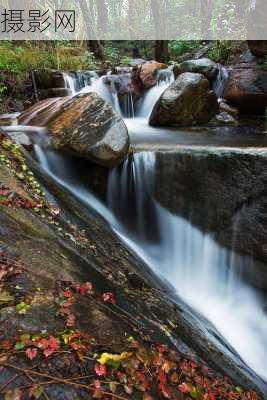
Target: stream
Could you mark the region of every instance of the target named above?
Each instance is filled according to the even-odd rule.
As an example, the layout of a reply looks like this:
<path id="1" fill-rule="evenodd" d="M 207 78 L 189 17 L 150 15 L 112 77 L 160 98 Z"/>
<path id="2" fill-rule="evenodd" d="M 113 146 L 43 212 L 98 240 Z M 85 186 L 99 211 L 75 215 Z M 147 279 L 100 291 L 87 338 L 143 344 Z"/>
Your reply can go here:
<path id="1" fill-rule="evenodd" d="M 267 317 L 264 300 L 259 293 L 242 280 L 242 265 L 251 261 L 248 257 L 239 255 L 222 247 L 214 241 L 211 235 L 203 233 L 181 217 L 172 214 L 157 203 L 153 196 L 153 188 L 155 180 L 155 150 L 169 151 L 181 146 L 221 146 L 227 148 L 255 147 L 257 139 L 252 135 L 235 135 L 230 128 L 220 128 L 223 134 L 219 135 L 217 131 L 198 129 L 180 130 L 174 134 L 172 129 L 156 129 L 148 126 L 148 118 L 156 101 L 169 84 L 169 80 L 161 82 L 147 92 L 135 108 L 131 95 L 126 97 L 124 104 L 120 104 L 117 93 L 109 90 L 101 78 L 96 77 L 90 86 L 85 86 L 80 92 L 95 91 L 113 106 L 116 111 L 123 116 L 129 131 L 132 148 L 138 151 L 132 155 L 120 166 L 110 171 L 108 181 L 108 196 L 105 204 L 91 194 L 82 182 L 74 164 L 70 163 L 67 157 L 46 149 L 39 143 L 35 143 L 35 155 L 42 167 L 51 177 L 75 196 L 83 203 L 92 207 L 106 219 L 116 233 L 134 252 L 138 254 L 157 275 L 168 282 L 175 292 L 194 310 L 208 320 L 223 339 L 257 375 L 267 382 L 267 363 L 266 359 L 267 337 Z M 75 84 L 69 75 L 66 79 L 67 85 L 75 94 Z M 217 91 L 221 95 L 223 82 L 217 82 Z M 222 71 L 219 79 L 227 79 L 226 73 Z"/>

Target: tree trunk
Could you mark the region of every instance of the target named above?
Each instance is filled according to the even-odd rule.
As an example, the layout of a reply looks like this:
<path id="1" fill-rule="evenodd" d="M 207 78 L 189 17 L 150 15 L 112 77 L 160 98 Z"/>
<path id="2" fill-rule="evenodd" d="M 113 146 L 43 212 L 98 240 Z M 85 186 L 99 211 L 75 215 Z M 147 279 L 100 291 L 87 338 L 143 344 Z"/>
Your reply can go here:
<path id="1" fill-rule="evenodd" d="M 104 48 L 100 41 L 101 40 L 88 40 L 86 41 L 87 45 L 87 49 L 92 53 L 93 53 L 96 59 L 103 62 L 105 61 L 105 53 Z"/>
<path id="2" fill-rule="evenodd" d="M 108 12 L 107 5 L 105 0 L 97 0 L 96 4 L 97 6 L 97 27 L 98 35 L 100 35 L 102 40 L 103 39 L 105 38 L 101 36 L 107 33 L 108 23 Z"/>
<path id="3" fill-rule="evenodd" d="M 168 47 L 169 41 L 167 40 L 156 40 L 155 47 L 155 60 L 159 62 L 167 63 L 169 59 L 169 54 Z"/>

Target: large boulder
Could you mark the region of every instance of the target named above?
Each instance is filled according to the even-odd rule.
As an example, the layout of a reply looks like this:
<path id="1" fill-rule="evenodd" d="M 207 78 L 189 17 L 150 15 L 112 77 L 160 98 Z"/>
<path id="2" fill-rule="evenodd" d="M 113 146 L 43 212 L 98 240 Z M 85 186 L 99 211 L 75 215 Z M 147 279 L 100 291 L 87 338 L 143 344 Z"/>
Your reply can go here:
<path id="1" fill-rule="evenodd" d="M 204 74 L 203 75 L 212 82 L 217 76 L 219 71 L 218 64 L 217 64 L 213 61 L 207 58 L 199 58 L 201 59 L 192 60 L 188 60 L 183 62 L 179 65 L 179 69 L 180 73 L 188 72 Z"/>
<path id="2" fill-rule="evenodd" d="M 143 64 L 138 65 L 134 67 L 133 68 L 132 75 L 131 79 L 134 90 L 135 93 L 139 93 L 143 91 L 151 88 L 157 84 L 157 71 L 162 69 L 166 69 L 168 67 L 166 64 L 157 62 L 158 61 L 150 61 Z"/>
<path id="3" fill-rule="evenodd" d="M 56 100 L 45 101 L 26 112 L 20 119 L 20 123 L 43 126 L 47 126 L 51 139 L 52 147 L 57 150 L 63 151 L 92 161 L 105 166 L 112 166 L 117 164 L 127 155 L 129 146 L 129 138 L 127 128 L 120 116 L 116 114 L 112 107 L 106 102 L 96 93 L 89 93 Z"/>
<path id="4" fill-rule="evenodd" d="M 250 40 L 246 43 L 248 43 L 248 46 L 252 54 L 258 57 L 263 57 L 267 55 L 267 40 Z"/>
<path id="5" fill-rule="evenodd" d="M 241 113 L 252 114 L 264 114 L 267 103 L 267 70 L 262 67 L 256 60 L 248 61 L 244 60 L 244 61 L 234 66 L 224 92 L 223 96 L 227 101 L 230 104 L 237 108 Z"/>
<path id="6" fill-rule="evenodd" d="M 215 115 L 218 109 L 217 99 L 213 91 L 210 90 L 210 83 L 203 75 L 192 73 L 184 73 L 179 76 L 177 80 L 170 85 L 164 92 L 154 107 L 149 120 L 150 125 L 155 126 L 187 126 L 206 123 Z"/>

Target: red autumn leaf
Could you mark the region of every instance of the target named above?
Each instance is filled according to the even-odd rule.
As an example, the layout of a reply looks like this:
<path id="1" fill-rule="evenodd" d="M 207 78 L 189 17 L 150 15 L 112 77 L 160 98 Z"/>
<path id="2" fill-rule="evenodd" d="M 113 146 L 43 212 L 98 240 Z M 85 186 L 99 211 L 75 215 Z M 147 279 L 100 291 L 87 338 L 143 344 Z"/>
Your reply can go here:
<path id="1" fill-rule="evenodd" d="M 78 290 L 80 294 L 85 295 L 91 293 L 92 291 L 93 286 L 91 282 L 86 282 L 84 283 L 80 286 Z"/>
<path id="2" fill-rule="evenodd" d="M 71 343 L 70 344 L 70 345 L 75 351 L 80 350 L 86 350 L 86 347 L 82 344 L 78 342 L 73 342 Z"/>
<path id="3" fill-rule="evenodd" d="M 106 365 L 102 365 L 98 363 L 96 363 L 95 366 L 95 371 L 97 375 L 101 377 L 102 376 L 106 376 L 107 374 L 107 369 Z"/>
<path id="4" fill-rule="evenodd" d="M 70 298 L 74 295 L 73 294 L 71 290 L 67 290 L 63 292 L 64 297 L 69 298 Z"/>
<path id="5" fill-rule="evenodd" d="M 110 292 L 106 292 L 108 293 L 105 293 L 102 295 L 104 302 L 109 302 L 113 304 L 114 306 L 116 303 L 116 302 L 114 294 Z"/>
<path id="6" fill-rule="evenodd" d="M 37 353 L 38 352 L 36 348 L 29 348 L 27 349 L 26 349 L 25 353 L 27 357 L 31 360 L 33 360 L 35 357 L 36 359 Z"/>
<path id="7" fill-rule="evenodd" d="M 191 389 L 190 389 L 189 385 L 185 384 L 187 383 L 183 383 L 178 386 L 178 387 L 180 391 L 180 392 L 185 393 L 189 393 Z"/>
<path id="8" fill-rule="evenodd" d="M 51 336 L 47 339 L 43 338 L 38 341 L 37 346 L 43 350 L 43 355 L 44 353 L 45 357 L 49 357 L 51 355 L 56 351 L 59 349 L 60 345 L 59 341 L 55 337 Z"/>

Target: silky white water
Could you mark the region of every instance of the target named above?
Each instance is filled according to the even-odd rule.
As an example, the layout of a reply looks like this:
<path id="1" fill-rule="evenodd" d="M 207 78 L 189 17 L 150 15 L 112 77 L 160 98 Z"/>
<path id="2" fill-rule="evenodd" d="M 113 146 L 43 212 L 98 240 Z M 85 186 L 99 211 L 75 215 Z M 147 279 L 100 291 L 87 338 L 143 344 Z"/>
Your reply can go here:
<path id="1" fill-rule="evenodd" d="M 136 154 L 125 161 L 122 166 L 113 169 L 110 173 L 108 184 L 108 208 L 94 197 L 81 182 L 79 177 L 80 171 L 75 170 L 75 165 L 71 165 L 65 157 L 36 144 L 35 148 L 36 156 L 44 170 L 55 180 L 85 204 L 92 207 L 108 221 L 118 235 L 160 276 L 168 281 L 183 300 L 209 320 L 223 337 L 236 351 L 247 365 L 267 382 L 267 363 L 265 355 L 267 347 L 267 318 L 263 302 L 256 292 L 241 280 L 242 264 L 251 262 L 248 258 L 234 254 L 220 247 L 209 235 L 205 235 L 181 217 L 172 214 L 160 206 L 153 198 L 153 186 L 155 178 L 155 154 L 149 152 Z M 130 132 L 148 130 L 147 120 L 158 97 L 168 86 L 170 82 L 163 82 L 148 91 L 139 109 L 135 118 L 125 120 Z M 118 97 L 108 89 L 102 78 L 95 80 L 92 85 L 84 88 L 81 92 L 95 91 L 120 112 Z M 157 132 L 156 128 L 150 128 Z"/>
<path id="2" fill-rule="evenodd" d="M 110 175 L 108 191 L 108 204 L 120 223 L 116 230 L 123 232 L 123 236 L 129 238 L 129 245 L 134 242 L 134 248 L 145 260 L 155 272 L 167 279 L 177 292 L 188 304 L 207 318 L 224 338 L 237 352 L 246 364 L 267 381 L 267 363 L 266 359 L 267 339 L 267 317 L 263 303 L 254 290 L 241 281 L 242 264 L 251 262 L 249 258 L 240 256 L 220 247 L 209 235 L 205 235 L 181 217 L 173 215 L 162 207 L 154 200 L 152 195 L 155 167 L 155 154 L 149 152 L 136 154 L 124 163 L 123 167 L 114 169 Z M 131 221 L 134 216 L 135 224 Z"/>

